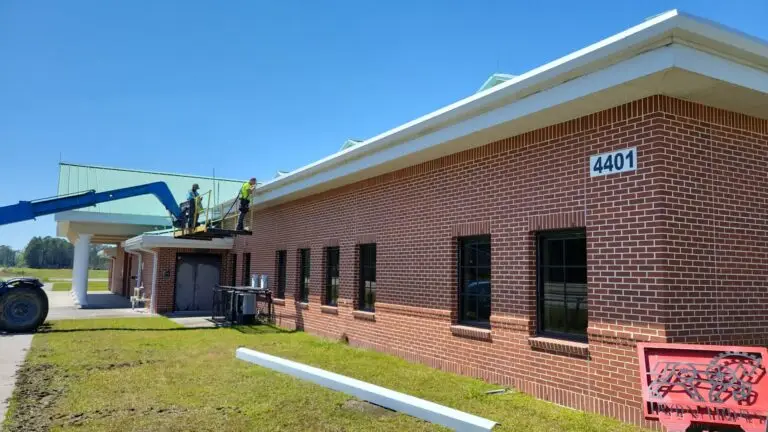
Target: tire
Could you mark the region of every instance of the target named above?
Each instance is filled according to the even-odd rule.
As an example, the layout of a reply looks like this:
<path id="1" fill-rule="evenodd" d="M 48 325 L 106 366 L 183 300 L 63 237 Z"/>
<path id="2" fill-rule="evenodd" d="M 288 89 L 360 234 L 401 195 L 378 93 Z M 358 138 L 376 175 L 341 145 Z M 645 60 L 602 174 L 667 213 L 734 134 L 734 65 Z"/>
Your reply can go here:
<path id="1" fill-rule="evenodd" d="M 46 293 L 40 288 L 28 285 L 22 285 L 8 290 L 4 295 L 0 296 L 0 330 L 12 333 L 29 332 L 35 331 L 44 322 L 47 317 L 49 308 L 48 299 Z"/>

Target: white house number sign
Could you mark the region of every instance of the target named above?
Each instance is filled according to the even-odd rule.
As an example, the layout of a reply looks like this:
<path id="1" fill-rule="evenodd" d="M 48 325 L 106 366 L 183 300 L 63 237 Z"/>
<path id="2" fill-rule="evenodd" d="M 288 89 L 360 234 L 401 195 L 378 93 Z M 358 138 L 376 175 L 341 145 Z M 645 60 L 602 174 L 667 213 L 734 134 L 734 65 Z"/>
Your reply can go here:
<path id="1" fill-rule="evenodd" d="M 635 147 L 591 156 L 589 161 L 590 167 L 590 176 L 593 177 L 631 171 L 635 171 L 637 167 L 637 151 Z"/>

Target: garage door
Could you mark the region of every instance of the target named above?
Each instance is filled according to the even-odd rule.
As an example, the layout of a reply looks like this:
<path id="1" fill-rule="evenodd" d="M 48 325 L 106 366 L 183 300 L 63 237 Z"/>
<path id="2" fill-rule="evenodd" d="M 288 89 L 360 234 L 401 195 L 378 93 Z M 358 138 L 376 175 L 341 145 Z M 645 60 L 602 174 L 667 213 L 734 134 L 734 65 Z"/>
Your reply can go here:
<path id="1" fill-rule="evenodd" d="M 218 255 L 186 254 L 178 254 L 177 259 L 176 278 L 174 306 L 174 311 L 212 311 L 213 295 L 215 285 L 219 283 L 219 279 L 221 259 Z"/>

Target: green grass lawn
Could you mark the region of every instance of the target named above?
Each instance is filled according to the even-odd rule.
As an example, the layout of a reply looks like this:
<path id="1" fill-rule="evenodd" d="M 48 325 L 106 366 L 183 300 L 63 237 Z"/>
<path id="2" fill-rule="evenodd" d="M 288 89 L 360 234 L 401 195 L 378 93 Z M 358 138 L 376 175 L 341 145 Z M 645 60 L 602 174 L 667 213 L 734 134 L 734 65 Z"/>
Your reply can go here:
<path id="1" fill-rule="evenodd" d="M 88 291 L 108 291 L 108 282 L 104 281 L 89 281 L 88 286 Z M 53 285 L 53 291 L 70 291 L 72 286 L 72 282 L 55 282 Z"/>
<path id="2" fill-rule="evenodd" d="M 496 431 L 637 431 L 637 429 L 600 416 L 569 410 L 516 392 L 491 396 L 484 393 L 498 387 L 478 380 L 443 372 L 391 356 L 350 347 L 339 342 L 324 340 L 302 332 L 291 332 L 264 326 L 235 329 L 185 329 L 164 318 L 58 321 L 36 335 L 19 377 L 6 422 L 7 431 L 75 430 L 80 431 L 267 431 L 427 431 L 444 429 L 403 414 L 360 411 L 346 407 L 349 396 L 235 359 L 236 347 L 243 346 L 309 364 L 380 385 L 501 422 Z"/>
<path id="3" fill-rule="evenodd" d="M 43 281 L 47 281 L 52 278 L 72 278 L 72 269 L 45 269 L 23 268 L 14 267 L 10 268 L 0 268 L 0 278 L 23 277 L 36 277 Z M 108 270 L 89 270 L 89 278 L 108 278 Z"/>

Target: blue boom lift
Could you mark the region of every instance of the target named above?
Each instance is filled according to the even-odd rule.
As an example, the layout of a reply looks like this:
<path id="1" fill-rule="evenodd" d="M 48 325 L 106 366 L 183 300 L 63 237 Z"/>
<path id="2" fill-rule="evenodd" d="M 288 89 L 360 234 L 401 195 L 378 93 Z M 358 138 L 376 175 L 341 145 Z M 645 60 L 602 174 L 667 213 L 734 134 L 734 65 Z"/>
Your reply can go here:
<path id="1" fill-rule="evenodd" d="M 235 233 L 244 234 L 250 232 L 233 232 L 225 230 L 211 230 L 198 236 L 195 231 L 188 234 L 185 230 L 188 220 L 191 216 L 189 211 L 184 211 L 176 202 L 168 186 L 162 181 L 147 184 L 101 192 L 92 190 L 84 192 L 33 201 L 22 201 L 14 205 L 0 207 L 0 225 L 35 219 L 37 217 L 87 207 L 106 202 L 144 195 L 155 195 L 170 213 L 173 227 L 179 229 L 182 237 L 205 238 L 230 235 Z M 0 332 L 20 332 L 35 331 L 45 320 L 48 313 L 48 299 L 42 288 L 43 284 L 37 278 L 16 278 L 0 282 Z"/>

